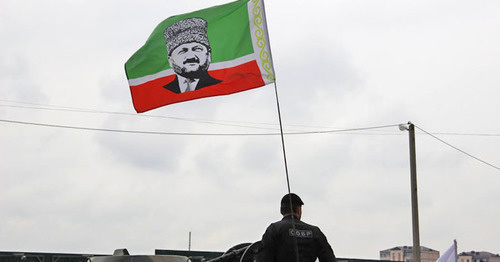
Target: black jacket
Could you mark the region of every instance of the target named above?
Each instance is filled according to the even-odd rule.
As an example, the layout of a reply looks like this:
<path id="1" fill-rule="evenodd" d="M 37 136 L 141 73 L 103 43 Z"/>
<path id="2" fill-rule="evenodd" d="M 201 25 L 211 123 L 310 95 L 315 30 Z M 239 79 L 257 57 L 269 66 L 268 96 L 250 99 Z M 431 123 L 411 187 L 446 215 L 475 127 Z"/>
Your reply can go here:
<path id="1" fill-rule="evenodd" d="M 198 90 L 204 87 L 217 84 L 221 82 L 221 80 L 216 79 L 212 77 L 207 73 L 206 73 L 201 76 L 199 81 L 195 89 L 196 90 Z M 181 93 L 179 85 L 179 81 L 177 75 L 174 80 L 166 85 L 163 86 L 164 88 L 169 90 L 177 94 Z"/>
<path id="2" fill-rule="evenodd" d="M 258 262 L 296 262 L 295 241 L 298 248 L 299 262 L 313 262 L 318 258 L 320 262 L 337 262 L 333 251 L 325 236 L 317 226 L 310 225 L 301 221 L 295 216 L 293 218 L 295 225 L 295 230 L 293 229 L 292 220 L 292 215 L 285 217 L 280 221 L 271 224 L 266 230 L 262 238 L 263 249 L 259 258 Z"/>

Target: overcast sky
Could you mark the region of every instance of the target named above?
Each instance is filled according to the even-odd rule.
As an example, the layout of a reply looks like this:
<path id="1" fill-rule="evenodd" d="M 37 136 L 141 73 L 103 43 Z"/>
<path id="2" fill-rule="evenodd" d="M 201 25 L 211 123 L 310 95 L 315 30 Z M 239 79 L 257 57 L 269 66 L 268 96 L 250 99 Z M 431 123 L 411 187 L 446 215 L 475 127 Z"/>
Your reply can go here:
<path id="1" fill-rule="evenodd" d="M 233 95 L 208 98 L 171 105 L 139 115 L 134 112 L 123 64 L 145 41 L 156 25 L 166 17 L 228 2 L 220 0 L 161 1 L 1 0 L 0 8 L 0 119 L 33 123 L 116 130 L 182 133 L 188 135 L 157 135 L 68 129 L 0 122 L 0 251 L 79 253 L 112 253 L 115 248 L 128 248 L 131 254 L 154 254 L 154 249 L 188 249 L 188 233 L 192 232 L 191 250 L 224 251 L 239 243 L 257 241 L 270 223 L 280 219 L 279 200 L 287 191 L 281 140 L 278 135 L 211 136 L 194 134 L 277 134 L 279 130 L 274 84 Z M 444 252 L 456 238 L 459 251 L 487 251 L 499 254 L 500 210 L 500 120 L 500 1 L 451 1 L 267 0 L 266 10 L 283 123 L 285 132 L 318 131 L 387 126 L 376 129 L 318 134 L 285 135 L 285 145 L 291 189 L 305 201 L 303 220 L 321 227 L 338 257 L 378 259 L 380 250 L 402 245 L 412 245 L 408 132 L 401 132 L 396 125 L 411 121 L 418 127 L 416 136 L 421 245 Z M 491 165 L 474 159 L 427 134 L 423 130 Z"/>

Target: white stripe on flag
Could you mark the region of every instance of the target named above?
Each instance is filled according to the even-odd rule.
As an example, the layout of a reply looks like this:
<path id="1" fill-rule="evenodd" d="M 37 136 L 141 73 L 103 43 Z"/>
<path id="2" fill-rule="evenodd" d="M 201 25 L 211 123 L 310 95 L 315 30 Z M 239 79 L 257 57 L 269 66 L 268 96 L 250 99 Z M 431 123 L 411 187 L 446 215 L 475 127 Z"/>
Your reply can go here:
<path id="1" fill-rule="evenodd" d="M 257 59 L 257 55 L 253 53 L 248 55 L 234 59 L 234 60 L 215 63 L 210 65 L 209 70 L 215 70 L 233 67 L 252 61 Z M 168 69 L 154 74 L 128 80 L 130 86 L 134 86 L 146 83 L 159 78 L 168 76 L 174 74 L 173 69 Z"/>

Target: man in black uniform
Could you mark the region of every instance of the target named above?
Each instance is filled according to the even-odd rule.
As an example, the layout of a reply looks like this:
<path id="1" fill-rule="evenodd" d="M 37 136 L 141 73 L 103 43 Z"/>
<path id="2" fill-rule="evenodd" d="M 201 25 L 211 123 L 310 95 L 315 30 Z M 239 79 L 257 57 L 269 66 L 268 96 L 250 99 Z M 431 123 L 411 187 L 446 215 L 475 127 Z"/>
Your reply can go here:
<path id="1" fill-rule="evenodd" d="M 313 262 L 318 258 L 320 262 L 337 262 L 333 251 L 325 236 L 317 226 L 307 224 L 301 221 L 302 208 L 303 202 L 298 195 L 292 193 L 284 196 L 281 201 L 281 214 L 284 216 L 282 220 L 271 224 L 266 230 L 262 238 L 262 251 L 258 261 L 267 262 Z"/>

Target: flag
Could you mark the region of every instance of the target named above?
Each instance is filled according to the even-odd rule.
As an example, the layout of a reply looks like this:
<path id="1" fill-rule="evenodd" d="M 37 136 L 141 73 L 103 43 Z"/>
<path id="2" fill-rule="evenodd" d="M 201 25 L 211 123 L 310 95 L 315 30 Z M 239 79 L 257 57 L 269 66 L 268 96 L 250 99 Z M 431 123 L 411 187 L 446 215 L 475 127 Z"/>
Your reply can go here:
<path id="1" fill-rule="evenodd" d="M 455 239 L 451 247 L 444 253 L 440 256 L 436 262 L 456 262 L 457 260 L 457 244 Z"/>
<path id="2" fill-rule="evenodd" d="M 139 113 L 170 104 L 206 97 L 231 94 L 263 86 L 273 82 L 275 78 L 270 49 L 263 0 L 240 0 L 233 2 L 167 18 L 156 27 L 143 46 L 130 57 L 125 64 L 125 69 L 135 110 Z"/>

